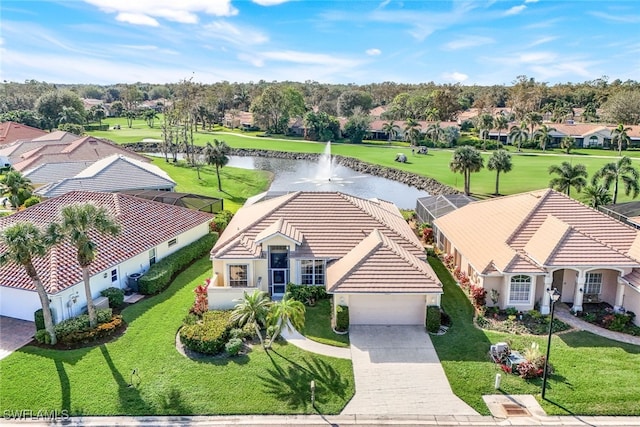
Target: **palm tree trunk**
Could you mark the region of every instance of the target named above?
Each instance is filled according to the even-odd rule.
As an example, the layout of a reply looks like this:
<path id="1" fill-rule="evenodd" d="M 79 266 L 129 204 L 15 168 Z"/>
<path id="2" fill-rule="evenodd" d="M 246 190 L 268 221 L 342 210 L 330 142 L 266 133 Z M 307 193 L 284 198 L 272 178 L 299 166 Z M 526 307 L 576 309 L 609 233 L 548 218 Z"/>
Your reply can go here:
<path id="1" fill-rule="evenodd" d="M 465 195 L 469 196 L 470 194 L 470 190 L 469 192 L 470 186 L 470 182 L 469 184 L 470 178 L 470 171 L 469 169 L 465 169 L 464 174 L 464 187 Z"/>
<path id="2" fill-rule="evenodd" d="M 267 351 L 267 347 L 266 347 L 261 333 L 257 322 L 258 321 L 254 322 L 254 327 L 257 335 L 263 348 Z"/>
<path id="3" fill-rule="evenodd" d="M 81 266 L 82 270 L 83 280 L 86 297 L 87 303 L 87 307 L 89 318 L 90 327 L 94 329 L 97 325 L 97 315 L 94 304 L 91 291 L 90 284 L 90 278 L 89 265 L 85 266 Z"/>
<path id="4" fill-rule="evenodd" d="M 499 195 L 499 180 L 500 170 L 497 170 L 496 175 L 496 179 L 495 194 L 496 196 Z"/>
<path id="5" fill-rule="evenodd" d="M 280 334 L 283 327 L 281 318 L 279 319 L 275 329 L 274 331 L 274 335 L 270 338 L 269 343 L 267 346 L 267 349 L 270 349 L 272 345 L 276 340 Z"/>
<path id="6" fill-rule="evenodd" d="M 41 302 L 45 327 L 51 338 L 51 344 L 54 345 L 57 343 L 57 338 L 55 333 L 55 329 L 51 313 L 50 306 L 49 298 L 43 285 L 38 276 L 32 278 L 33 284 L 36 289 Z"/>
<path id="7" fill-rule="evenodd" d="M 616 178 L 614 186 L 613 197 L 613 204 L 615 204 L 617 203 L 618 187 L 618 178 Z"/>
<path id="8" fill-rule="evenodd" d="M 219 171 L 219 166 L 220 165 L 216 164 L 216 171 L 218 183 L 218 187 L 219 191 L 222 191 L 221 182 Z"/>

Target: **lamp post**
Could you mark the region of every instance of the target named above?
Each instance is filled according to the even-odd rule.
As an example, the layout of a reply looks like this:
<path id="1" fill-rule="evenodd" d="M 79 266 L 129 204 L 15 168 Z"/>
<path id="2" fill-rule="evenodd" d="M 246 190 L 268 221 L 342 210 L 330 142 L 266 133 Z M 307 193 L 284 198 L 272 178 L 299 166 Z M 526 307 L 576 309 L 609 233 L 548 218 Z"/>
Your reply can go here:
<path id="1" fill-rule="evenodd" d="M 554 310 L 555 304 L 559 299 L 561 295 L 557 288 L 547 289 L 547 292 L 550 298 L 551 309 L 550 314 L 550 320 L 546 353 L 543 375 L 542 394 L 542 399 L 545 399 L 546 386 L 547 382 L 548 365 L 549 361 L 551 340 L 553 323 L 554 317 Z"/>

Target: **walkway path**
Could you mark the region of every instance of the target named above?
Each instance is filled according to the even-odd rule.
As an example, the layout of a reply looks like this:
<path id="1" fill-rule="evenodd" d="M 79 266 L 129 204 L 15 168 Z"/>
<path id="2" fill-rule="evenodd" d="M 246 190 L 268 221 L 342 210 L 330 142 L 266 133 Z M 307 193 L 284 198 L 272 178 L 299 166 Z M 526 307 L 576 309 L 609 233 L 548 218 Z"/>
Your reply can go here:
<path id="1" fill-rule="evenodd" d="M 555 315 L 560 320 L 576 329 L 582 330 L 613 340 L 640 346 L 640 337 L 608 330 L 592 324 L 572 315 L 567 305 L 560 303 L 555 306 Z"/>
<path id="2" fill-rule="evenodd" d="M 31 342 L 36 331 L 34 322 L 27 321 L 3 316 L 0 316 L 0 360 L 6 357 L 23 346 Z"/>
<path id="3" fill-rule="evenodd" d="M 307 351 L 322 355 L 344 359 L 351 359 L 351 351 L 349 347 L 338 347 L 319 343 L 307 338 L 294 329 L 290 331 L 285 327 L 281 334 L 284 339 L 295 346 Z"/>

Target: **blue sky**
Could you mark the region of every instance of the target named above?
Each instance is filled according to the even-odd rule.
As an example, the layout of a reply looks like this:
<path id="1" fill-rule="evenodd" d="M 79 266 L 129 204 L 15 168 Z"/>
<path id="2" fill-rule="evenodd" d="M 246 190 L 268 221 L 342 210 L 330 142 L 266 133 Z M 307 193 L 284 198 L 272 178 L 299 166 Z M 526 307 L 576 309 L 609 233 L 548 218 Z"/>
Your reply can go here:
<path id="1" fill-rule="evenodd" d="M 291 1 L 283 0 L 83 0 L 53 1 L 3 0 L 0 4 L 0 80 L 19 81 L 34 79 L 57 83 L 167 83 L 193 77 L 197 82 L 300 81 L 313 80 L 326 83 L 419 82 L 478 84 L 509 84 L 520 74 L 551 84 L 559 82 L 581 82 L 607 76 L 612 80 L 640 80 L 640 1 L 602 1 L 522 0 L 518 1 L 410 0 Z"/>

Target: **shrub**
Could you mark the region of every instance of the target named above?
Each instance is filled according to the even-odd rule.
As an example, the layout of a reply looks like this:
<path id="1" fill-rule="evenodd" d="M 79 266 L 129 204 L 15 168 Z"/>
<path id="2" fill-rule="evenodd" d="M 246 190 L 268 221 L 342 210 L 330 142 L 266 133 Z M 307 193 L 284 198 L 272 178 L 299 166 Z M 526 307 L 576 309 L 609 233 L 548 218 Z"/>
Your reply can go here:
<path id="1" fill-rule="evenodd" d="M 193 261 L 203 256 L 210 251 L 217 240 L 218 236 L 215 232 L 207 235 L 166 257 L 151 266 L 147 272 L 138 280 L 139 292 L 142 294 L 150 295 L 159 293 L 169 285 L 174 276 L 180 272 Z"/>
<path id="2" fill-rule="evenodd" d="M 44 329 L 40 329 L 39 331 L 38 329 L 35 335 L 35 338 L 38 343 L 45 344 L 51 344 L 51 337 L 49 333 Z"/>
<path id="3" fill-rule="evenodd" d="M 444 256 L 443 262 L 447 268 L 447 269 L 452 270 L 455 264 L 455 260 L 453 255 L 449 254 L 448 254 Z"/>
<path id="4" fill-rule="evenodd" d="M 426 313 L 426 327 L 428 332 L 433 333 L 437 333 L 441 325 L 441 314 L 440 307 L 436 306 L 428 306 Z"/>
<path id="5" fill-rule="evenodd" d="M 41 200 L 39 197 L 35 196 L 31 196 L 24 201 L 23 206 L 26 208 L 37 204 L 41 202 Z"/>
<path id="6" fill-rule="evenodd" d="M 90 342 L 112 335 L 117 329 L 117 328 L 123 324 L 122 316 L 116 315 L 109 320 L 98 324 L 96 328 L 87 330 L 75 331 L 60 338 L 61 341 L 68 344 L 73 343 L 81 343 Z"/>
<path id="7" fill-rule="evenodd" d="M 232 211 L 224 210 L 217 213 L 216 214 L 213 221 L 211 222 L 210 227 L 211 231 L 221 233 L 223 232 L 231 220 L 233 216 Z"/>
<path id="8" fill-rule="evenodd" d="M 188 313 L 183 320 L 183 325 L 193 325 L 197 323 L 200 319 L 200 317 L 192 313 Z"/>
<path id="9" fill-rule="evenodd" d="M 625 314 L 614 314 L 612 319 L 608 324 L 608 329 L 614 331 L 620 332 L 624 330 L 626 326 L 630 321 L 631 317 Z M 605 317 L 612 316 L 610 315 Z"/>
<path id="10" fill-rule="evenodd" d="M 232 339 L 241 339 L 250 338 L 251 336 L 252 335 L 247 335 L 247 332 L 240 328 L 232 328 L 229 333 L 229 337 Z"/>
<path id="11" fill-rule="evenodd" d="M 470 287 L 471 296 L 473 304 L 476 308 L 484 307 L 486 304 L 486 299 L 487 291 L 483 287 L 474 285 Z"/>
<path id="12" fill-rule="evenodd" d="M 206 278 L 203 285 L 199 285 L 193 290 L 196 295 L 194 303 L 189 312 L 197 316 L 202 316 L 208 309 L 208 288 L 210 284 L 210 279 Z"/>
<path id="13" fill-rule="evenodd" d="M 84 314 L 65 320 L 55 325 L 55 331 L 58 338 L 63 342 L 80 342 L 74 340 L 73 336 L 79 333 L 91 331 L 88 314 Z M 113 316 L 111 307 L 106 309 L 101 309 L 97 310 L 97 320 L 99 325 L 105 323 L 112 321 Z M 71 338 L 67 338 L 67 336 L 71 336 Z"/>
<path id="14" fill-rule="evenodd" d="M 231 338 L 225 345 L 225 351 L 231 356 L 235 356 L 239 353 L 243 346 L 243 342 L 241 339 L 237 338 Z"/>
<path id="15" fill-rule="evenodd" d="M 303 285 L 289 284 L 287 286 L 287 290 L 291 297 L 297 301 L 301 302 L 308 305 L 313 305 L 317 300 L 329 298 L 324 286 L 307 285 Z"/>
<path id="16" fill-rule="evenodd" d="M 349 326 L 349 310 L 348 306 L 338 305 L 336 311 L 336 330 L 341 331 L 347 331 Z"/>
<path id="17" fill-rule="evenodd" d="M 101 291 L 101 295 L 108 298 L 110 307 L 116 308 L 120 308 L 124 303 L 124 293 L 121 289 L 114 287 L 110 287 Z"/>
<path id="18" fill-rule="evenodd" d="M 507 307 L 505 310 L 507 315 L 510 316 L 516 316 L 518 313 L 518 309 L 517 309 L 514 307 Z"/>
<path id="19" fill-rule="evenodd" d="M 183 345 L 189 349 L 200 353 L 209 354 L 217 354 L 223 351 L 229 334 L 231 311 L 209 311 L 203 314 L 202 321 L 189 325 L 184 325 L 180 330 L 180 338 Z"/>
<path id="20" fill-rule="evenodd" d="M 524 361 L 518 365 L 518 372 L 521 378 L 526 379 L 531 379 L 541 377 L 543 369 L 538 369 L 534 364 L 528 361 Z"/>
<path id="21" fill-rule="evenodd" d="M 36 329 L 36 331 L 43 330 L 45 329 L 43 310 L 39 309 L 34 312 L 34 318 Z M 50 309 L 51 314 L 53 319 L 54 314 L 53 309 Z"/>

